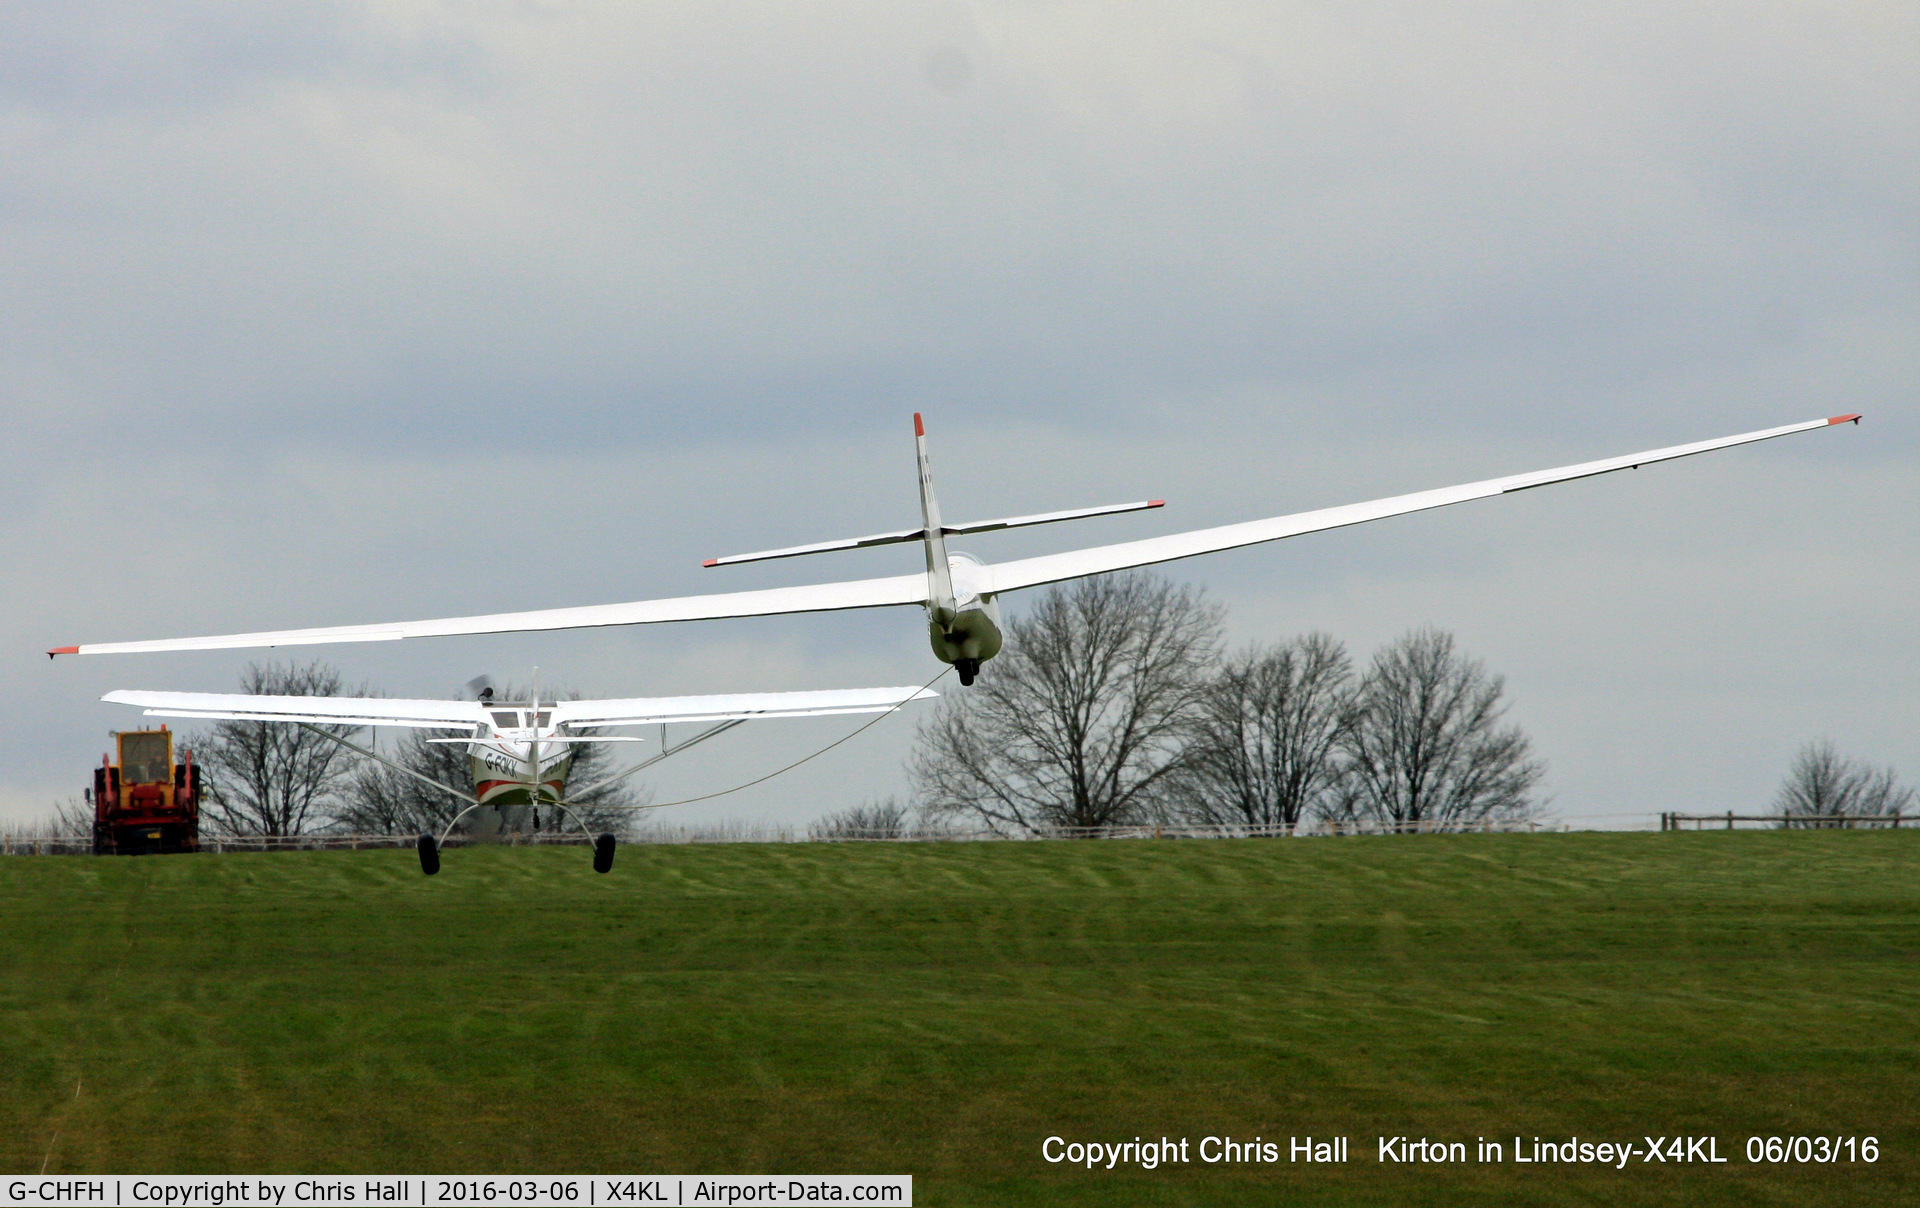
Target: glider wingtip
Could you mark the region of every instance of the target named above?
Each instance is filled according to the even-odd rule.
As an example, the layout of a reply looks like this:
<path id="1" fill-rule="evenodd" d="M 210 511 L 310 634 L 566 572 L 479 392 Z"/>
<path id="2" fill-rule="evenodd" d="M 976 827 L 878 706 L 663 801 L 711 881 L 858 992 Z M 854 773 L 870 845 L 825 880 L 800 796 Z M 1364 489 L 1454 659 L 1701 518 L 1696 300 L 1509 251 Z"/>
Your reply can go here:
<path id="1" fill-rule="evenodd" d="M 716 566 L 720 563 L 718 559 L 707 559 L 702 562 L 702 566 L 705 568 L 711 568 Z"/>
<path id="2" fill-rule="evenodd" d="M 921 413 L 916 412 L 913 417 L 916 437 L 924 437 L 924 426 Z"/>
<path id="3" fill-rule="evenodd" d="M 1860 413 L 1855 413 L 1830 417 L 1827 421 L 1829 426 L 1844 424 L 1850 422 L 1857 424 L 1861 418 Z"/>
<path id="4" fill-rule="evenodd" d="M 1151 508 L 1157 508 L 1165 506 L 1165 501 L 1160 499 L 1148 500 L 1146 507 Z"/>
<path id="5" fill-rule="evenodd" d="M 80 648 L 76 645 L 72 646 L 65 646 L 53 648 L 48 651 L 48 656 L 50 659 L 62 654 L 78 654 Z"/>

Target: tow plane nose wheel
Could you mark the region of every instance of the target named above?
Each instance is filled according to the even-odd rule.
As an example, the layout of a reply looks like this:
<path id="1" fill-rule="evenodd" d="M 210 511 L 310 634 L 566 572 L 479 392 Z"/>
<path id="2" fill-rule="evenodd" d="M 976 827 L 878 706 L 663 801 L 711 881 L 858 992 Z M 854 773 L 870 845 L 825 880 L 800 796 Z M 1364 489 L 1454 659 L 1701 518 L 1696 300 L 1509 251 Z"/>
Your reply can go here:
<path id="1" fill-rule="evenodd" d="M 417 840 L 417 849 L 423 874 L 429 876 L 437 874 L 440 869 L 440 860 L 439 845 L 431 834 L 422 833 Z"/>
<path id="2" fill-rule="evenodd" d="M 963 658 L 955 661 L 953 665 L 958 674 L 962 686 L 971 686 L 978 674 L 980 666 L 979 659 Z"/>
<path id="3" fill-rule="evenodd" d="M 596 872 L 604 874 L 610 871 L 613 863 L 616 841 L 615 836 L 611 833 L 602 833 L 594 841 L 593 867 Z"/>

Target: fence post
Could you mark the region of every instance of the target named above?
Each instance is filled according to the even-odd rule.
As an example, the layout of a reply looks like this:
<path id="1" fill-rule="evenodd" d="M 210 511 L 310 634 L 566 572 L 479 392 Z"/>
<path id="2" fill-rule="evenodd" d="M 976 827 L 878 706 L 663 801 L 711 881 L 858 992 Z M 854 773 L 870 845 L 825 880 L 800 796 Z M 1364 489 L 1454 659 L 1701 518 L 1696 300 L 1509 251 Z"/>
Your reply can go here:
<path id="1" fill-rule="evenodd" d="M 1729 810 L 1726 817 L 1727 819 L 1727 829 L 1730 831 L 1734 829 L 1733 816 L 1732 811 Z"/>

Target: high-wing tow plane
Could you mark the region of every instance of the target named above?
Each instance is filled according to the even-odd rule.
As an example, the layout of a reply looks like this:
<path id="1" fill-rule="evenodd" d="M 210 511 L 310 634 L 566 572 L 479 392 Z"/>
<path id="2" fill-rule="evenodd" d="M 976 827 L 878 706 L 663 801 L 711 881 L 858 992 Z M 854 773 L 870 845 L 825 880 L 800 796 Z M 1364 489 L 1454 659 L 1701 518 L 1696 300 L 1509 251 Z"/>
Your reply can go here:
<path id="1" fill-rule="evenodd" d="M 938 695 L 924 686 L 601 700 L 541 700 L 537 688 L 525 702 L 495 702 L 488 687 L 478 701 L 217 694 L 158 691 L 112 691 L 102 700 L 144 708 L 146 716 L 297 724 L 465 802 L 439 837 L 423 833 L 416 842 L 424 873 L 438 872 L 441 846 L 457 826 L 484 838 L 523 829 L 530 816 L 537 830 L 539 809 L 560 810 L 593 842 L 595 871 L 608 872 L 613 864 L 614 835 L 593 836 L 572 808 L 588 796 L 700 742 L 753 719 L 891 712 L 911 701 Z M 475 792 L 471 795 L 351 742 L 335 731 L 340 727 L 390 726 L 465 731 L 461 736 L 430 738 L 428 742 L 466 745 Z M 635 737 L 603 734 L 602 729 L 666 723 L 707 723 L 702 731 L 657 754 L 614 775 L 568 792 L 567 782 L 577 744 L 642 741 Z"/>
<path id="2" fill-rule="evenodd" d="M 947 549 L 948 537 L 1159 507 L 1160 500 L 1048 513 L 969 524 L 944 523 L 935 496 L 923 421 L 914 415 L 922 526 L 914 529 L 708 560 L 710 567 L 908 542 L 923 544 L 926 570 L 906 575 L 604 605 L 432 620 L 247 633 L 195 638 L 100 643 L 58 647 L 49 654 L 95 654 L 261 647 L 545 630 L 727 618 L 892 606 L 917 606 L 925 609 L 933 652 L 969 685 L 1002 645 L 997 599 L 1008 592 L 1342 527 L 1857 422 L 1859 414 L 1836 416 L 1555 468 L 1278 517 L 996 563 Z"/>

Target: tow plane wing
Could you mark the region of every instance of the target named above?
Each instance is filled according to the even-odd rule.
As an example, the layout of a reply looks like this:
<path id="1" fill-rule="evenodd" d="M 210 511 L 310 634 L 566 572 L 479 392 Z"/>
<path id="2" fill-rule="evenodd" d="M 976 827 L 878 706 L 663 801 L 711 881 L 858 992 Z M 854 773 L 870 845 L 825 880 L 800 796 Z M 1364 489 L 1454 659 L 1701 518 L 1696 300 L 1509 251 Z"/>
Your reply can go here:
<path id="1" fill-rule="evenodd" d="M 354 697 L 313 697 L 122 690 L 103 695 L 102 701 L 142 707 L 147 716 L 224 720 L 300 722 L 315 724 L 470 729 L 490 721 L 483 702 Z"/>
<path id="2" fill-rule="evenodd" d="M 735 719 L 816 716 L 884 712 L 908 702 L 938 696 L 931 689 L 907 687 L 692 696 L 591 701 L 561 701 L 552 707 L 554 722 L 593 727 L 640 725 L 667 722 L 705 722 Z"/>
<path id="3" fill-rule="evenodd" d="M 105 695 L 103 701 L 142 707 L 147 716 L 343 725 L 465 729 L 497 723 L 497 714 L 520 714 L 520 706 L 468 701 L 341 697 L 301 697 L 121 690 Z M 875 688 L 600 700 L 563 701 L 539 706 L 553 724 L 595 727 L 886 712 L 908 702 L 938 696 L 930 689 L 909 686 Z"/>

